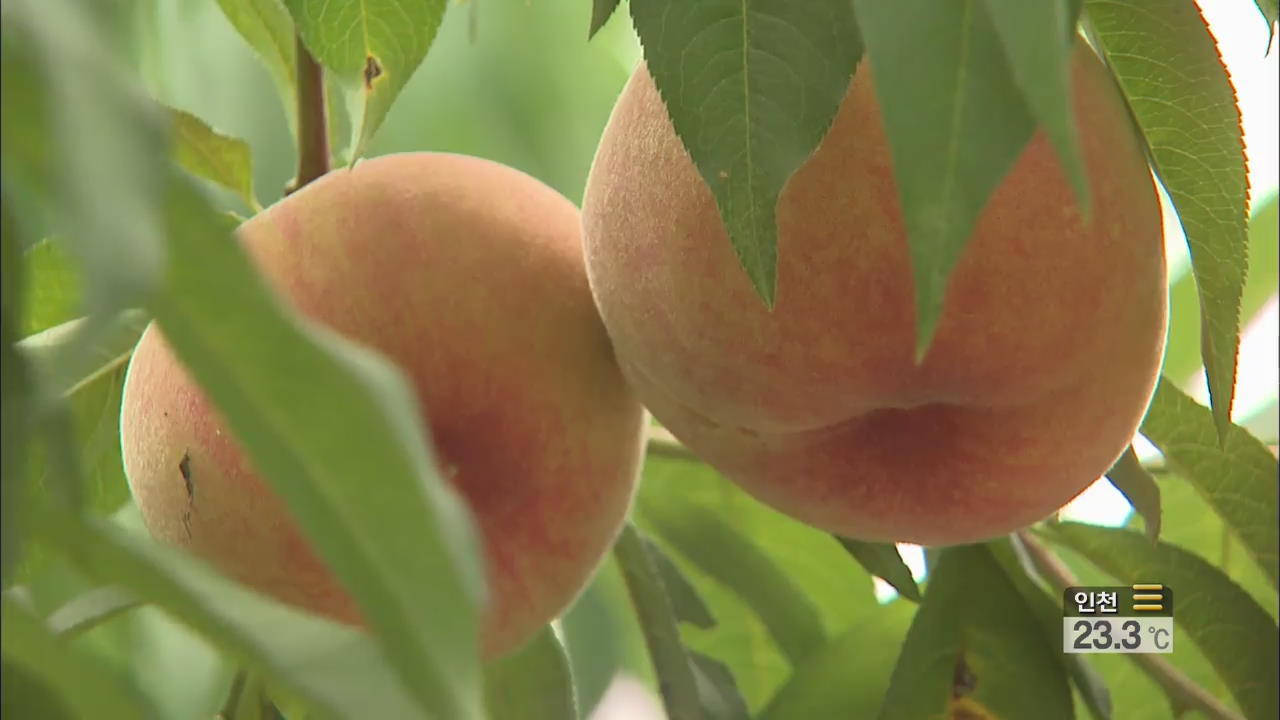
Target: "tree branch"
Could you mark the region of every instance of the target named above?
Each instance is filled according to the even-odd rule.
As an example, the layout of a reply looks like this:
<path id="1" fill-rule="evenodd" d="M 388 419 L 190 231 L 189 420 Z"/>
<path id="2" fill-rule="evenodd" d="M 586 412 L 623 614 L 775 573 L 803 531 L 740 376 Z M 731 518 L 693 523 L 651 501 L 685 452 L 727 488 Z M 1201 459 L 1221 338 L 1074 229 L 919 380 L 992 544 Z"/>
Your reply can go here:
<path id="1" fill-rule="evenodd" d="M 303 43 L 301 35 L 297 35 L 295 40 L 296 50 L 297 84 L 298 168 L 296 176 L 286 187 L 286 196 L 329 172 L 330 164 L 324 70 Z"/>
<path id="2" fill-rule="evenodd" d="M 1241 716 L 1194 682 L 1170 663 L 1157 655 L 1133 653 L 1127 655 L 1138 667 L 1163 689 L 1177 712 L 1192 708 L 1200 710 L 1213 720 L 1245 720 Z M 1025 530 L 1015 533 L 1039 573 L 1060 592 L 1079 583 L 1063 561 Z"/>

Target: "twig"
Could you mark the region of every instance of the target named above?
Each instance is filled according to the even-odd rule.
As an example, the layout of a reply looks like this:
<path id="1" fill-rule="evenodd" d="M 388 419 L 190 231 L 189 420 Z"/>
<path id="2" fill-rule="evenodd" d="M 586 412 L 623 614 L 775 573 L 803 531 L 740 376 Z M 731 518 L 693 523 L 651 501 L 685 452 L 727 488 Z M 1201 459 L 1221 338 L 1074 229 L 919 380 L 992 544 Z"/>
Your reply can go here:
<path id="1" fill-rule="evenodd" d="M 330 155 L 328 135 L 324 72 L 323 68 L 306 47 L 300 34 L 296 38 L 298 154 L 298 168 L 296 177 L 286 186 L 286 194 L 290 194 L 328 172 L 330 168 Z"/>
<path id="2" fill-rule="evenodd" d="M 614 548 L 614 554 L 622 572 L 627 589 L 633 603 L 650 657 L 659 681 L 660 690 L 667 716 L 672 720 L 701 720 L 702 714 L 695 677 L 687 654 L 682 644 L 674 611 L 657 570 L 638 533 L 629 523 L 624 528 Z"/>
<path id="3" fill-rule="evenodd" d="M 1172 665 L 1156 655 L 1135 653 L 1127 655 L 1140 669 L 1162 688 L 1177 711 L 1193 708 L 1200 710 L 1213 720 L 1245 720 L 1242 716 L 1235 712 L 1205 690 Z M 1062 560 L 1031 535 L 1027 530 L 1016 532 L 1016 537 L 1020 541 L 1039 573 L 1060 592 L 1078 584 L 1078 580 Z"/>

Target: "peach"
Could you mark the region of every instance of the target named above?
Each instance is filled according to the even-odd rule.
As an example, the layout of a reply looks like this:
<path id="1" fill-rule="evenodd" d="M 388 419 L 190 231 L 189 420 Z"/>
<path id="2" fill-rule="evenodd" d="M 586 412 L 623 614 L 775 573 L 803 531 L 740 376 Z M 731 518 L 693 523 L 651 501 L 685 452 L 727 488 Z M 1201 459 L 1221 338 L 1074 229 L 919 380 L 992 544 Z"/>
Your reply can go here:
<path id="1" fill-rule="evenodd" d="M 936 336 L 923 362 L 916 363 L 913 281 L 898 191 L 869 67 L 859 67 L 825 140 L 784 186 L 777 212 L 779 258 L 776 303 L 771 312 L 754 292 L 731 247 L 712 196 L 673 129 L 662 99 L 643 65 L 634 73 L 613 111 L 592 167 L 583 207 L 584 239 L 590 284 L 624 372 L 654 416 L 691 449 L 759 499 L 818 528 L 854 538 L 942 545 L 988 539 L 1046 517 L 1097 479 L 1128 445 L 1145 412 L 1158 374 L 1165 335 L 1167 296 L 1161 215 L 1154 183 L 1122 98 L 1101 61 L 1081 42 L 1072 60 L 1074 104 L 1093 205 L 1085 220 L 1053 147 L 1042 132 L 1033 137 L 987 204 L 949 281 Z"/>
<path id="2" fill-rule="evenodd" d="M 237 234 L 269 283 L 300 313 L 387 356 L 410 377 L 444 471 L 467 501 L 483 541 L 491 602 L 482 616 L 483 654 L 492 659 L 517 647 L 568 606 L 608 551 L 628 512 L 642 455 L 643 409 L 622 378 L 590 294 L 581 249 L 579 212 L 567 199 L 529 176 L 489 161 L 445 154 L 418 153 L 382 157 L 332 172 L 243 224 Z M 153 325 L 139 342 L 128 371 L 121 418 L 123 452 L 129 485 L 153 536 L 189 549 L 234 578 L 289 603 L 351 624 L 361 623 L 356 605 L 300 534 L 283 503 L 257 474 L 213 407 Z M 351 477 L 376 494 L 379 477 Z"/>

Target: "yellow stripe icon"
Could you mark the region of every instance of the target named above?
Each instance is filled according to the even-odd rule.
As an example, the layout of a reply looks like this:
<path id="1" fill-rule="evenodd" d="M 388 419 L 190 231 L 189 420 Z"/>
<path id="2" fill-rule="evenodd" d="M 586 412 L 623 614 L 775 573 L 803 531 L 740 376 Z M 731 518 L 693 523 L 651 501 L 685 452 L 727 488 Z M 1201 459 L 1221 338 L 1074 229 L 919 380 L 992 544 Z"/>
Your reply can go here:
<path id="1" fill-rule="evenodd" d="M 1137 612 L 1163 612 L 1163 584 L 1135 584 L 1130 587 L 1133 591 L 1132 601 L 1133 601 L 1132 609 Z"/>

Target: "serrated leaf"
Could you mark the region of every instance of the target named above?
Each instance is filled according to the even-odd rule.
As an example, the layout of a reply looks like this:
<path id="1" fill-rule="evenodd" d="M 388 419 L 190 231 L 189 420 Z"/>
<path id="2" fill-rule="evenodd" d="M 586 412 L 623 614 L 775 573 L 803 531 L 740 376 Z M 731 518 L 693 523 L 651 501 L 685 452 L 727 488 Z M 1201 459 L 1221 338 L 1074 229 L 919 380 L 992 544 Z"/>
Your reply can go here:
<path id="1" fill-rule="evenodd" d="M 1198 488 L 1206 500 L 1240 539 L 1246 550 L 1268 576 L 1274 586 L 1280 585 L 1280 487 L 1277 483 L 1278 468 L 1276 457 L 1258 440 L 1236 425 L 1230 425 L 1224 435 L 1218 432 L 1210 412 L 1180 391 L 1167 379 L 1161 379 L 1140 431 L 1164 454 L 1167 461 Z"/>
<path id="2" fill-rule="evenodd" d="M 1131 445 L 1116 462 L 1106 475 L 1111 484 L 1121 493 L 1144 519 L 1146 534 L 1153 542 L 1159 539 L 1162 519 L 1162 511 L 1160 489 L 1154 477 L 1141 463 Z"/>
<path id="3" fill-rule="evenodd" d="M 292 19 L 282 0 L 218 0 L 219 5 L 228 20 L 260 58 L 277 86 L 290 126 L 296 131 L 296 104 L 294 98 L 296 90 L 296 62 L 294 28 Z"/>
<path id="4" fill-rule="evenodd" d="M 860 541 L 837 537 L 838 541 L 868 572 L 880 578 L 893 587 L 903 597 L 918 603 L 921 599 L 920 592 L 910 569 L 903 560 L 895 544 Z"/>
<path id="5" fill-rule="evenodd" d="M 621 0 L 592 0 L 592 13 L 590 22 L 588 38 L 592 38 L 605 24 L 612 16 Z"/>
<path id="6" fill-rule="evenodd" d="M 326 67 L 353 85 L 353 97 L 358 98 L 363 110 L 353 113 L 352 162 L 363 156 L 368 143 L 381 125 L 392 105 L 430 48 L 446 8 L 446 0 L 284 0 L 309 51 Z"/>
<path id="7" fill-rule="evenodd" d="M 477 607 L 483 588 L 476 538 L 465 503 L 442 479 L 408 380 L 385 358 L 293 314 L 255 271 L 241 245 L 226 237 L 227 224 L 181 175 L 172 176 L 168 204 L 170 266 L 163 291 L 152 309 L 168 343 L 217 408 L 254 467 L 288 507 L 306 539 L 354 599 L 367 626 L 378 637 L 399 677 L 419 703 L 440 715 L 465 720 L 481 712 Z M 378 493 L 350 480 L 355 477 L 378 477 Z"/>
<path id="8" fill-rule="evenodd" d="M 1134 0 L 1124 3 L 1090 0 L 1085 5 L 1105 55 L 1117 77 L 1151 153 L 1156 170 L 1175 205 L 1188 242 L 1202 313 L 1201 350 L 1218 433 L 1226 435 L 1233 403 L 1240 324 L 1240 304 L 1247 267 L 1246 211 L 1248 186 L 1240 115 L 1234 92 L 1215 43 L 1196 4 L 1172 0 Z"/>
<path id="9" fill-rule="evenodd" d="M 1045 644 L 1037 619 L 986 547 L 972 544 L 943 549 L 932 572 L 922 602 L 902 648 L 879 717 L 883 720 L 922 720 L 946 716 L 954 698 L 985 707 L 995 717 L 1074 720 L 1070 690 L 1058 655 Z"/>
<path id="10" fill-rule="evenodd" d="M 798 662 L 825 643 L 825 631 L 816 608 L 800 588 L 757 546 L 720 517 L 697 506 L 681 506 L 671 503 L 645 502 L 643 498 L 639 510 L 647 524 L 662 539 L 698 568 L 732 590 L 752 608 L 764 623 L 774 640 L 792 662 Z"/>
<path id="11" fill-rule="evenodd" d="M 1163 583 L 1174 591 L 1174 620 L 1206 656 L 1224 681 L 1246 716 L 1250 718 L 1270 718 L 1280 714 L 1280 688 L 1274 680 L 1280 673 L 1276 649 L 1280 644 L 1280 633 L 1274 620 L 1246 592 L 1214 566 L 1189 551 L 1163 542 L 1153 546 L 1139 534 L 1125 530 L 1090 526 L 1076 523 L 1063 523 L 1045 528 L 1045 536 L 1079 552 L 1100 568 L 1126 584 L 1145 580 Z"/>
<path id="12" fill-rule="evenodd" d="M 252 168 L 252 153 L 247 141 L 220 134 L 202 120 L 191 113 L 171 108 L 169 112 L 173 128 L 173 151 L 176 162 L 185 169 L 195 175 L 218 184 L 236 193 L 251 211 L 260 212 L 262 207 L 254 194 Z"/>
<path id="13" fill-rule="evenodd" d="M 892 602 L 866 614 L 864 618 L 796 667 L 784 686 L 779 689 L 760 716 L 760 720 L 794 720 L 800 718 L 874 718 L 880 709 L 892 675 L 896 652 L 906 636 L 914 614 L 914 606 L 904 600 Z"/>
<path id="14" fill-rule="evenodd" d="M 3 618 L 0 622 L 0 631 L 5 662 L 21 668 L 28 676 L 44 685 L 58 697 L 65 708 L 73 710 L 77 717 L 158 719 L 160 715 L 136 690 L 130 682 L 124 682 L 102 663 L 73 649 L 58 639 L 41 623 L 40 619 L 5 595 L 0 602 Z M 24 710 L 23 716 L 31 717 L 32 708 L 11 708 Z"/>
<path id="15" fill-rule="evenodd" d="M 646 537 L 644 541 L 645 548 L 661 578 L 677 620 L 703 629 L 714 627 L 716 621 L 694 587 L 665 552 Z"/>
<path id="16" fill-rule="evenodd" d="M 632 0 L 630 10 L 650 75 L 664 100 L 676 132 L 711 191 L 737 256 L 759 296 L 772 308 L 776 291 L 777 243 L 776 204 L 786 182 L 817 147 L 840 106 L 862 50 L 848 0 L 705 0 L 695 3 L 678 0 Z"/>
<path id="17" fill-rule="evenodd" d="M 484 670 L 484 681 L 488 720 L 576 720 L 578 713 L 573 683 L 565 650 L 548 625 L 518 651 L 487 665 Z"/>
<path id="18" fill-rule="evenodd" d="M 1080 205 L 1087 211 L 1090 206 L 1090 191 L 1078 138 L 1074 109 L 1071 102 L 1071 53 L 1074 45 L 1077 9 L 1070 0 L 1043 0 L 1037 3 L 1020 0 L 985 0 L 986 8 L 1002 44 L 1013 76 L 1033 116 L 1051 140 L 1077 194 Z"/>
<path id="19" fill-rule="evenodd" d="M 933 338 L 943 306 L 947 279 L 967 242 L 980 213 L 1032 135 L 1035 124 L 1011 72 L 995 28 L 981 0 L 961 0 L 939 4 L 930 0 L 906 0 L 895 3 L 854 0 L 884 123 L 906 227 L 915 284 L 917 358 L 923 358 Z"/>
<path id="20" fill-rule="evenodd" d="M 1277 269 L 1280 265 L 1280 227 L 1277 222 L 1278 212 L 1277 194 L 1273 193 L 1257 202 L 1249 222 L 1248 237 L 1249 268 L 1241 300 L 1241 321 L 1244 326 L 1258 313 L 1275 294 L 1277 283 Z M 1170 327 L 1163 368 L 1163 373 L 1182 387 L 1202 365 L 1200 338 L 1201 334 L 1200 304 L 1194 273 L 1186 273 L 1177 279 L 1170 288 Z"/>
<path id="21" fill-rule="evenodd" d="M 262 674 L 308 702 L 321 718 L 369 717 L 424 718 L 432 717 L 404 688 L 383 648 L 363 632 L 294 610 L 236 584 L 182 552 L 101 522 L 45 513 L 42 519 L 49 537 L 90 575 L 129 588 L 198 632 L 253 671 Z"/>

